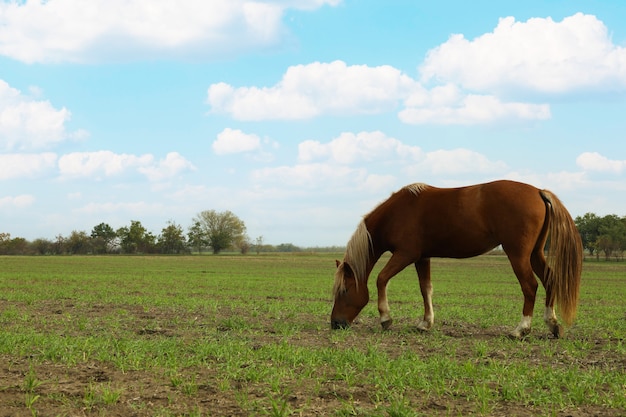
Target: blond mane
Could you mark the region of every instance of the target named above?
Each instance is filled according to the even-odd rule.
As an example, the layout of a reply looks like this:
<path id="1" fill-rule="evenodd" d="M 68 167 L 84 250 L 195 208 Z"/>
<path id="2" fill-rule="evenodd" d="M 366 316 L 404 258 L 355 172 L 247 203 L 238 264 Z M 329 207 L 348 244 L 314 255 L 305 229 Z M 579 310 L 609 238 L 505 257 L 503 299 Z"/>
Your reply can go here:
<path id="1" fill-rule="evenodd" d="M 430 188 L 431 186 L 427 184 L 423 183 L 415 183 L 407 185 L 406 186 L 402 188 L 408 191 L 417 196 L 419 194 L 426 189 Z"/>
<path id="2" fill-rule="evenodd" d="M 348 242 L 343 261 L 339 265 L 335 274 L 335 281 L 333 289 L 335 299 L 338 294 L 345 290 L 345 285 L 344 270 L 346 263 L 350 266 L 355 276 L 357 288 L 360 283 L 365 283 L 367 278 L 367 265 L 369 261 L 372 244 L 371 237 L 363 220 L 362 219 L 357 228 Z"/>

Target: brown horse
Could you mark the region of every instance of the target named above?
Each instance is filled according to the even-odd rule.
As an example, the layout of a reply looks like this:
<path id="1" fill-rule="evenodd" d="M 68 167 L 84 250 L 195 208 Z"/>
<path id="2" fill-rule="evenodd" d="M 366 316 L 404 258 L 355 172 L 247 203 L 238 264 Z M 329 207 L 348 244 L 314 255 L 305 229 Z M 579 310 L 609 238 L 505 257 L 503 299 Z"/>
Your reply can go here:
<path id="1" fill-rule="evenodd" d="M 381 325 L 385 330 L 392 324 L 386 290 L 389 280 L 412 263 L 416 267 L 424 304 L 424 316 L 417 328 L 428 331 L 433 325 L 432 287 L 430 273 L 430 259 L 434 257 L 465 258 L 480 255 L 500 245 L 506 253 L 521 287 L 524 297 L 522 320 L 512 333 L 514 337 L 521 338 L 529 333 L 538 284 L 534 274 L 539 277 L 546 291 L 544 320 L 555 338 L 561 336 L 562 328 L 558 323 L 554 308 L 556 302 L 564 322 L 571 326 L 576 314 L 582 264 L 582 246 L 580 236 L 570 215 L 561 202 L 553 193 L 526 184 L 510 181 L 497 181 L 488 183 L 458 188 L 438 188 L 423 184 L 412 184 L 402 188 L 364 217 L 348 243 L 343 262 L 338 261 L 333 292 L 334 304 L 331 316 L 332 329 L 348 327 L 369 301 L 367 281 L 372 269 L 383 253 L 389 251 L 393 254 L 377 277 L 378 305 Z M 547 263 L 543 251 L 549 234 L 550 240 Z"/>

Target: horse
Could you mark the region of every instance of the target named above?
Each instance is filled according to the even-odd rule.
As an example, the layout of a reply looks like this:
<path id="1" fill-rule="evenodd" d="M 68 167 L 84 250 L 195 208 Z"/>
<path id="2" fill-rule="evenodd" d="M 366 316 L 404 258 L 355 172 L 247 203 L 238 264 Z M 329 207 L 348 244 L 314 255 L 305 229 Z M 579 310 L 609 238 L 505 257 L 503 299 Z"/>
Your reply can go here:
<path id="1" fill-rule="evenodd" d="M 580 236 L 570 214 L 556 195 L 549 191 L 519 182 L 502 180 L 456 188 L 440 188 L 421 183 L 411 184 L 403 187 L 363 217 L 354 233 L 348 241 L 343 261 L 337 260 L 333 291 L 334 303 L 331 314 L 331 329 L 348 328 L 369 301 L 368 278 L 375 264 L 385 252 L 391 252 L 391 257 L 377 276 L 378 306 L 381 327 L 386 331 L 392 324 L 387 296 L 388 280 L 413 263 L 417 272 L 424 308 L 424 315 L 417 328 L 422 331 L 430 331 L 434 322 L 430 268 L 430 258 L 467 258 L 481 255 L 501 245 L 519 282 L 524 298 L 521 321 L 511 333 L 512 337 L 520 339 L 529 334 L 538 284 L 535 275 L 539 278 L 546 291 L 544 321 L 555 338 L 562 337 L 564 331 L 556 316 L 555 305 L 566 324 L 571 326 L 576 316 L 581 275 L 583 250 Z M 548 259 L 543 252 L 549 235 Z"/>

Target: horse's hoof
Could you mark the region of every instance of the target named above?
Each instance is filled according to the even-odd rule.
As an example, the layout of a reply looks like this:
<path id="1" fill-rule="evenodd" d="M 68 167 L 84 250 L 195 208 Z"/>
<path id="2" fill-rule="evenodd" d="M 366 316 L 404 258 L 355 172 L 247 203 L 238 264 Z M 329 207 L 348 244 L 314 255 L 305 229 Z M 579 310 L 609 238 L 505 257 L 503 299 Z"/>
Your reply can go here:
<path id="1" fill-rule="evenodd" d="M 384 321 L 381 322 L 382 329 L 385 330 L 389 330 L 390 326 L 391 327 L 393 320 L 391 319 Z"/>
<path id="2" fill-rule="evenodd" d="M 561 338 L 564 334 L 564 330 L 562 326 L 561 325 L 557 325 L 553 327 L 552 332 L 554 338 Z"/>
<path id="3" fill-rule="evenodd" d="M 512 339 L 517 340 L 523 340 L 524 338 L 530 334 L 530 329 L 524 329 L 520 330 L 518 329 L 513 330 L 508 336 Z"/>
<path id="4" fill-rule="evenodd" d="M 332 320 L 331 323 L 331 329 L 335 330 L 342 329 L 347 329 L 350 327 L 349 323 L 345 320 Z"/>
<path id="5" fill-rule="evenodd" d="M 424 320 L 417 325 L 417 330 L 421 332 L 427 332 L 431 329 L 432 325 L 433 324 L 428 322 Z"/>

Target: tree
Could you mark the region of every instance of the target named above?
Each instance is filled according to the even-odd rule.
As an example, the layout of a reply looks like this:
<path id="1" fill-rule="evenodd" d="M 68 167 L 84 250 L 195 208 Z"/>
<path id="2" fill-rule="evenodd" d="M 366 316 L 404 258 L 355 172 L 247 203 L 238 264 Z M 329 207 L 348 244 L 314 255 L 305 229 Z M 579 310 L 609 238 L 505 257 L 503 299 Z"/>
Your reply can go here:
<path id="1" fill-rule="evenodd" d="M 198 253 L 201 253 L 203 248 L 209 245 L 207 240 L 204 235 L 204 233 L 201 222 L 196 220 L 188 230 L 187 240 L 190 247 L 197 249 Z"/>
<path id="2" fill-rule="evenodd" d="M 169 221 L 166 227 L 162 229 L 161 235 L 159 236 L 157 245 L 162 253 L 169 254 L 178 254 L 186 251 L 186 240 L 181 226 L 178 225 L 173 222 Z"/>
<path id="3" fill-rule="evenodd" d="M 577 216 L 575 220 L 576 225 L 581 237 L 583 248 L 589 251 L 589 254 L 593 256 L 597 249 L 598 238 L 600 234 L 599 230 L 603 220 L 594 213 L 587 213 L 583 216 Z"/>
<path id="4" fill-rule="evenodd" d="M 250 238 L 246 235 L 244 235 L 240 240 L 235 243 L 236 247 L 239 248 L 240 252 L 243 254 L 247 254 L 249 251 L 252 245 L 250 241 Z"/>
<path id="5" fill-rule="evenodd" d="M 6 233 L 2 232 L 4 233 L 0 233 L 0 254 L 5 255 L 25 255 L 29 254 L 29 245 L 27 240 L 21 237 L 11 238 L 10 233 Z"/>
<path id="6" fill-rule="evenodd" d="M 149 253 L 154 251 L 155 243 L 155 237 L 142 225 L 140 221 L 132 220 L 130 227 L 123 227 L 117 230 L 117 234 L 120 239 L 120 245 L 124 253 Z"/>
<path id="7" fill-rule="evenodd" d="M 66 239 L 60 234 L 58 235 L 57 235 L 54 242 L 52 246 L 53 253 L 57 255 L 60 255 L 66 253 Z"/>
<path id="8" fill-rule="evenodd" d="M 91 240 L 89 236 L 83 231 L 72 231 L 69 237 L 65 241 L 65 250 L 70 254 L 86 254 L 91 252 Z"/>
<path id="9" fill-rule="evenodd" d="M 282 243 L 275 248 L 279 252 L 300 252 L 302 249 L 298 247 L 291 243 Z"/>
<path id="10" fill-rule="evenodd" d="M 263 243 L 264 239 L 263 236 L 258 236 L 255 241 L 255 246 L 256 252 L 258 255 L 263 248 Z"/>
<path id="11" fill-rule="evenodd" d="M 37 238 L 31 243 L 31 247 L 34 253 L 40 255 L 48 255 L 53 253 L 53 242 L 47 239 L 41 238 Z"/>
<path id="12" fill-rule="evenodd" d="M 25 255 L 29 254 L 29 247 L 28 242 L 25 238 L 19 237 L 11 239 L 9 249 L 11 254 L 18 255 Z"/>
<path id="13" fill-rule="evenodd" d="M 0 254 L 3 255 L 9 254 L 9 249 L 11 240 L 11 236 L 10 233 L 2 232 L 0 234 Z"/>
<path id="14" fill-rule="evenodd" d="M 195 227 L 199 228 L 200 233 L 202 237 L 212 249 L 214 254 L 217 254 L 223 250 L 232 247 L 245 240 L 246 232 L 245 223 L 230 211 L 218 212 L 214 210 L 208 210 L 200 213 L 193 219 Z"/>
<path id="15" fill-rule="evenodd" d="M 595 254 L 598 259 L 602 252 L 607 260 L 612 256 L 618 259 L 623 256 L 623 252 L 626 248 L 626 217 L 620 217 L 614 214 L 604 216 L 600 217 L 593 213 L 586 213 L 585 215 L 576 217 L 575 222 L 581 236 L 583 246 L 591 255 Z"/>
<path id="16" fill-rule="evenodd" d="M 626 217 L 620 219 L 616 214 L 604 216 L 601 220 L 601 223 L 599 229 L 599 234 L 596 245 L 598 251 L 603 251 L 607 260 L 612 256 L 613 256 L 617 259 L 622 256 L 623 252 L 626 247 Z"/>
<path id="17" fill-rule="evenodd" d="M 92 239 L 95 252 L 100 253 L 108 253 L 112 251 L 116 247 L 115 242 L 117 238 L 117 234 L 113 228 L 109 225 L 105 223 L 101 223 L 93 227 L 91 234 Z"/>

